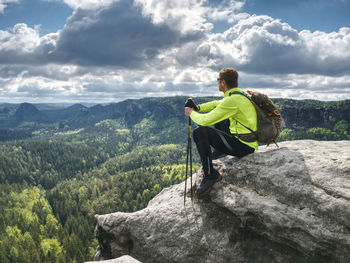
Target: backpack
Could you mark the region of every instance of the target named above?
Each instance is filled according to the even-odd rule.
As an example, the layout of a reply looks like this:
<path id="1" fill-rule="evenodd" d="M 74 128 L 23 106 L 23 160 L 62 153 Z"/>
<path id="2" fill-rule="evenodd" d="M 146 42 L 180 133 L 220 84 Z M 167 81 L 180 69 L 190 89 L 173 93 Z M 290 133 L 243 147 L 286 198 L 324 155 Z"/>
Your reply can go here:
<path id="1" fill-rule="evenodd" d="M 256 133 L 251 129 L 240 122 L 236 121 L 246 128 L 251 131 L 251 133 L 243 134 L 236 134 L 241 140 L 249 142 L 257 141 L 268 145 L 272 142 L 276 144 L 276 140 L 280 133 L 281 129 L 281 125 L 282 119 L 276 108 L 268 96 L 264 94 L 256 92 L 246 91 L 252 96 L 236 91 L 229 94 L 230 96 L 234 94 L 239 94 L 244 96 L 250 100 L 254 106 L 256 110 L 258 123 Z"/>

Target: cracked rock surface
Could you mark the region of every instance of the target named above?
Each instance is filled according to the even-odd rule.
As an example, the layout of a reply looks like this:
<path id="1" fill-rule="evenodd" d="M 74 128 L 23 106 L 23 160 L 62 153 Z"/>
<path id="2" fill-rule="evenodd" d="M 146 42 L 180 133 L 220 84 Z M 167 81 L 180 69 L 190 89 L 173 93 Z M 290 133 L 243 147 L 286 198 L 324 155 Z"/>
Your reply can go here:
<path id="1" fill-rule="evenodd" d="M 257 152 L 242 158 L 227 157 L 214 161 L 214 167 L 223 174 L 223 179 L 214 186 L 209 196 L 202 199 L 190 198 L 190 179 L 188 179 L 186 204 L 184 206 L 184 182 L 165 189 L 149 202 L 145 209 L 132 213 L 115 213 L 103 215 L 96 215 L 97 221 L 95 233 L 100 243 L 96 252 L 95 260 L 102 260 L 116 258 L 127 254 L 144 263 L 151 262 L 264 262 L 293 262 L 304 263 L 337 262 L 341 263 L 350 262 L 350 141 L 330 141 L 324 142 L 308 140 L 279 143 L 280 148 L 262 146 Z M 200 184 L 202 169 L 194 175 L 194 190 Z"/>

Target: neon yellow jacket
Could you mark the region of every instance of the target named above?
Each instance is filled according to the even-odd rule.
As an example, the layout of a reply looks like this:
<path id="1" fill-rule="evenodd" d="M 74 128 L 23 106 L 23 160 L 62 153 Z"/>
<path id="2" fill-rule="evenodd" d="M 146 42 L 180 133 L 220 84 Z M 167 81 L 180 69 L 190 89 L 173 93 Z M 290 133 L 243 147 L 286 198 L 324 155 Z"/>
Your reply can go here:
<path id="1" fill-rule="evenodd" d="M 224 120 L 228 118 L 230 122 L 230 130 L 232 134 L 239 134 L 250 133 L 250 131 L 246 128 L 239 123 L 241 123 L 248 127 L 254 131 L 257 131 L 257 114 L 254 106 L 249 99 L 239 94 L 234 94 L 230 96 L 229 94 L 236 91 L 243 92 L 236 87 L 226 91 L 222 100 L 216 100 L 205 103 L 200 105 L 200 112 L 208 112 L 206 113 L 199 113 L 193 110 L 190 115 L 191 119 L 196 123 L 201 126 L 209 126 Z M 258 142 L 246 142 L 238 139 L 243 143 L 257 150 L 258 148 Z"/>

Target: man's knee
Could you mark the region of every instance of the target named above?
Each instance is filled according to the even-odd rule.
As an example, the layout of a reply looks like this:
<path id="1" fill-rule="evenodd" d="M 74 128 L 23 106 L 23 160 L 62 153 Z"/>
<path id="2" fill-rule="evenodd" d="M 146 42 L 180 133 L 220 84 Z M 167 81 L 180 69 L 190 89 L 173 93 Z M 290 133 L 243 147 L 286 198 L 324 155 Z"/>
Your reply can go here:
<path id="1" fill-rule="evenodd" d="M 204 138 L 205 136 L 207 127 L 205 126 L 198 126 L 194 129 L 193 134 L 193 139 L 196 141 L 200 139 L 200 138 Z"/>

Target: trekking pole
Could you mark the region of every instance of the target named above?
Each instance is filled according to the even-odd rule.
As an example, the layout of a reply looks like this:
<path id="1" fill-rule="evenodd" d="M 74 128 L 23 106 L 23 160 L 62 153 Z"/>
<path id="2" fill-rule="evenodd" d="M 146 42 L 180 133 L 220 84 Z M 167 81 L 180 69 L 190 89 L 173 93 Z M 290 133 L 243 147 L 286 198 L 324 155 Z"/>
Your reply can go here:
<path id="1" fill-rule="evenodd" d="M 188 135 L 187 148 L 186 165 L 186 171 L 185 184 L 184 201 L 184 206 L 186 201 L 187 186 L 188 168 L 189 154 L 190 156 L 190 167 L 191 185 L 191 199 L 193 195 L 192 190 L 192 155 L 191 138 L 191 120 L 189 116 L 189 124 Z"/>
<path id="2" fill-rule="evenodd" d="M 191 183 L 191 200 L 193 197 L 193 192 L 192 177 L 192 150 L 191 135 L 191 120 L 189 116 L 189 146 L 190 150 L 189 148 L 190 154 L 190 175 L 191 181 L 190 179 Z"/>

